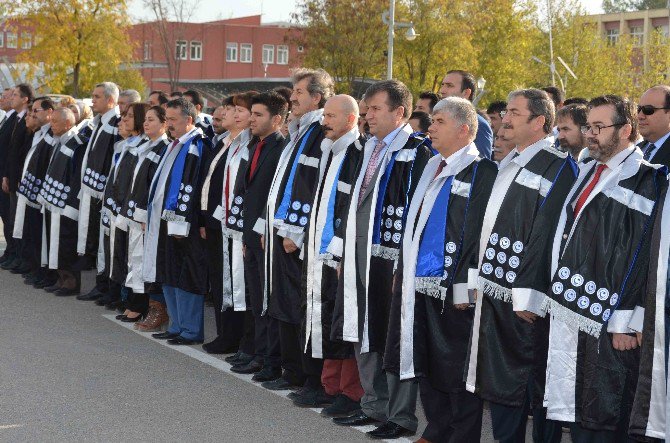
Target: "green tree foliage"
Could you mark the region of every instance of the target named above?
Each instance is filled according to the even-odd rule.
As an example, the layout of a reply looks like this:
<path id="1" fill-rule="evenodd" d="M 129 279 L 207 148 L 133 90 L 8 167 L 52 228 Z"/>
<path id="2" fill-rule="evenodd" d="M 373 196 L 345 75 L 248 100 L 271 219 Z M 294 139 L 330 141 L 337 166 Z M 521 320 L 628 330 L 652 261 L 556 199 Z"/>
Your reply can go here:
<path id="1" fill-rule="evenodd" d="M 664 8 L 668 6 L 667 0 L 603 0 L 602 7 L 605 13 L 613 13 L 637 10 L 657 9 Z"/>

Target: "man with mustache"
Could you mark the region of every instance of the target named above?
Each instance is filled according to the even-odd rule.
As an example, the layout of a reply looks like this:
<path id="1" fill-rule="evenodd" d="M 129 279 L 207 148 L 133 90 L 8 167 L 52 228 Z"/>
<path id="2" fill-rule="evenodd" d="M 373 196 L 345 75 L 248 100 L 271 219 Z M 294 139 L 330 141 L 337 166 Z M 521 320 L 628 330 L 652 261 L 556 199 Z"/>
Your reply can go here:
<path id="1" fill-rule="evenodd" d="M 562 107 L 557 113 L 557 127 L 558 133 L 557 138 L 561 149 L 571 155 L 575 161 L 579 161 L 581 152 L 585 151 L 586 141 L 585 135 L 581 131 L 582 126 L 586 124 L 588 110 L 585 105 L 573 104 Z M 585 153 L 584 157 L 588 157 Z"/>

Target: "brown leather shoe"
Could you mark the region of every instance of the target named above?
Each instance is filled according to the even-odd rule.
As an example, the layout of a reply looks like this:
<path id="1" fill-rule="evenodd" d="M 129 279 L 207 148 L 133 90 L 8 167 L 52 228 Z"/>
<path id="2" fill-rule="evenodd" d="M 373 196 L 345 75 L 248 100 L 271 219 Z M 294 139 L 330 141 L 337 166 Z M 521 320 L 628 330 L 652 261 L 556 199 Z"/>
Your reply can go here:
<path id="1" fill-rule="evenodd" d="M 145 332 L 153 332 L 162 330 L 163 326 L 168 324 L 169 320 L 165 305 L 159 302 L 152 300 L 150 300 L 148 313 L 146 317 L 143 321 L 136 323 L 135 328 L 138 330 Z"/>

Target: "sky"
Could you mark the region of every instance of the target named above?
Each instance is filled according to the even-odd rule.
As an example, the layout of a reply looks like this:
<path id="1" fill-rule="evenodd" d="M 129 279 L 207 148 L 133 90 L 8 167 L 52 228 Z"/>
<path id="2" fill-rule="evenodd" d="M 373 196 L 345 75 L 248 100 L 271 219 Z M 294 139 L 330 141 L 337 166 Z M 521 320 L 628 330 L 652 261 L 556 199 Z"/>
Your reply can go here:
<path id="1" fill-rule="evenodd" d="M 262 14 L 262 22 L 289 21 L 298 0 L 194 0 L 198 5 L 192 16 L 191 21 L 199 22 Z M 130 12 L 134 20 L 151 19 L 151 13 L 144 8 L 142 0 L 130 0 Z M 602 0 L 580 0 L 588 13 L 600 13 Z"/>

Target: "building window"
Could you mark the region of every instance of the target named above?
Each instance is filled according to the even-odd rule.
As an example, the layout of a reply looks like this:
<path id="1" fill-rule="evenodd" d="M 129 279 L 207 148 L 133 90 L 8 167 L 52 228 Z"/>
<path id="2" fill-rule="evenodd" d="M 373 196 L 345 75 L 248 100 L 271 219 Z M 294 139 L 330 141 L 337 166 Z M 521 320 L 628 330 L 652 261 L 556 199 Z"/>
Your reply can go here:
<path id="1" fill-rule="evenodd" d="M 288 64 L 289 50 L 288 46 L 284 45 L 281 45 L 277 46 L 277 64 L 284 65 Z"/>
<path id="2" fill-rule="evenodd" d="M 263 45 L 262 50 L 262 63 L 265 64 L 273 64 L 274 62 L 274 45 Z"/>
<path id="3" fill-rule="evenodd" d="M 617 29 L 610 29 L 606 31 L 606 37 L 608 45 L 615 45 L 618 43 L 619 37 L 619 30 Z"/>
<path id="4" fill-rule="evenodd" d="M 178 40 L 176 43 L 176 56 L 175 56 L 177 60 L 183 60 L 187 58 L 187 43 L 186 41 Z"/>
<path id="5" fill-rule="evenodd" d="M 662 25 L 658 26 L 655 26 L 654 28 L 656 32 L 664 38 L 668 38 L 668 26 L 666 25 Z"/>
<path id="6" fill-rule="evenodd" d="M 0 47 L 4 47 L 4 32 L 0 31 Z"/>
<path id="7" fill-rule="evenodd" d="M 297 47 L 297 52 L 302 53 L 304 51 L 304 47 L 301 45 Z"/>
<path id="8" fill-rule="evenodd" d="M 244 43 L 240 44 L 240 62 L 245 63 L 251 63 L 252 61 L 252 44 L 247 43 Z"/>
<path id="9" fill-rule="evenodd" d="M 152 60 L 152 44 L 149 40 L 144 42 L 143 53 L 143 60 L 148 61 Z"/>
<path id="10" fill-rule="evenodd" d="M 237 62 L 238 56 L 238 44 L 236 43 L 227 43 L 226 46 L 226 62 Z"/>
<path id="11" fill-rule="evenodd" d="M 202 42 L 198 41 L 191 41 L 190 44 L 190 59 L 193 60 L 202 60 Z"/>
<path id="12" fill-rule="evenodd" d="M 6 43 L 7 48 L 17 48 L 17 33 L 7 32 L 7 45 Z"/>
<path id="13" fill-rule="evenodd" d="M 642 46 L 644 43 L 644 31 L 642 26 L 634 26 L 630 28 L 630 34 L 634 45 L 637 46 Z"/>
<path id="14" fill-rule="evenodd" d="M 21 49 L 27 50 L 32 48 L 32 37 L 31 33 L 30 33 L 25 32 L 21 34 Z"/>

